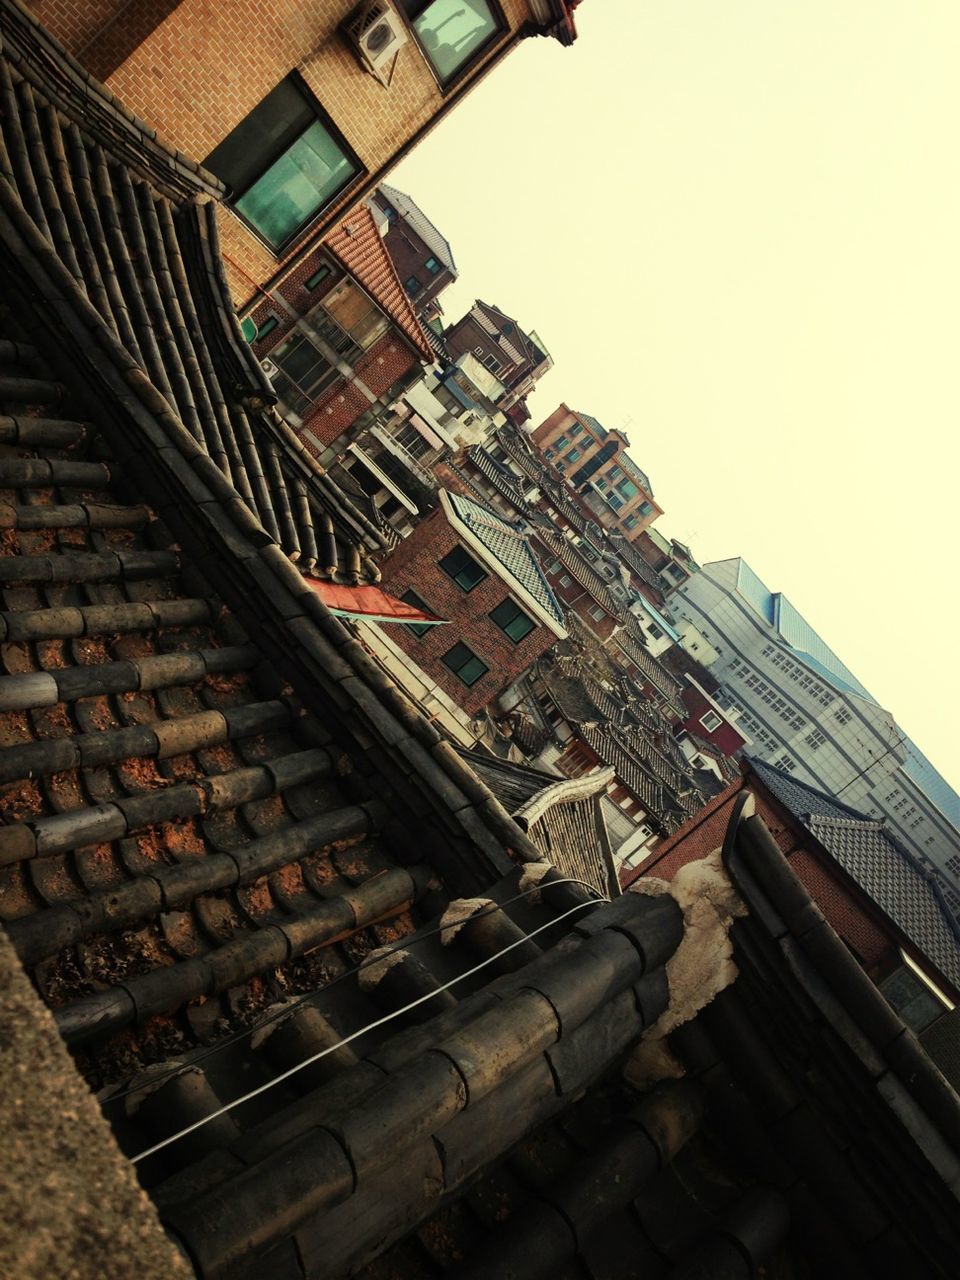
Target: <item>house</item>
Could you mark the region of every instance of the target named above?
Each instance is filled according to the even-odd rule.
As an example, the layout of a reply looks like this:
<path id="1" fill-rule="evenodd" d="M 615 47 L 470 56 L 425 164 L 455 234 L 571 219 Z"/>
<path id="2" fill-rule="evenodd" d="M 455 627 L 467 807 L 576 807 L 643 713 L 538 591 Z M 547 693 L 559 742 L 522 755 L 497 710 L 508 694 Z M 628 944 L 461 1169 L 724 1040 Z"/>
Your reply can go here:
<path id="1" fill-rule="evenodd" d="M 211 234 L 215 213 L 187 164 L 86 80 L 16 0 L 0 0 L 3 169 L 0 194 L 0 487 L 3 491 L 0 678 L 0 1123 L 5 1140 L 0 1274 L 29 1279 L 137 1274 L 145 1280 L 321 1280 L 332 1275 L 462 1276 L 616 1274 L 624 1258 L 684 1274 L 824 1274 L 952 1277 L 960 1241 L 955 1195 L 960 1107 L 922 1047 L 815 910 L 758 817 L 734 823 L 728 854 L 687 870 L 686 884 L 607 896 L 551 865 L 553 807 L 535 782 L 527 832 L 324 602 L 323 593 L 375 591 L 377 528 L 271 411 L 259 364 L 241 338 Z"/>
<path id="2" fill-rule="evenodd" d="M 410 196 L 383 182 L 369 199 L 369 206 L 381 225 L 384 242 L 398 275 L 420 318 L 427 322 L 443 313 L 437 300 L 443 289 L 456 280 L 458 274 L 451 245 Z"/>
<path id="3" fill-rule="evenodd" d="M 936 869 L 953 908 L 960 916 L 960 797 L 820 635 L 782 592 L 771 592 L 741 556 L 704 565 L 671 595 L 671 607 L 679 626 L 688 622 L 709 643 L 715 655 L 708 670 L 741 715 L 739 723 L 753 741 L 752 754 L 826 794 L 842 795 L 845 802 L 877 819 L 883 818 L 897 839 L 921 862 Z M 706 661 L 702 645 L 697 656 Z M 691 630 L 691 643 L 699 644 Z"/>
<path id="4" fill-rule="evenodd" d="M 506 393 L 499 402 L 501 408 L 509 409 L 518 404 L 553 365 L 552 359 L 543 342 L 534 331 L 527 332 L 511 317 L 495 306 L 477 300 L 469 312 L 445 330 L 445 342 L 455 360 L 470 353 L 504 385 Z"/>
<path id="5" fill-rule="evenodd" d="M 198 0 L 103 0 L 94 6 L 82 0 L 39 0 L 33 7 L 39 18 L 79 63 L 174 149 L 203 160 L 205 189 L 224 198 L 217 224 L 235 302 L 254 301 L 261 287 L 271 292 L 351 210 L 374 192 L 390 169 L 455 107 L 464 96 L 530 37 L 546 36 L 568 47 L 577 38 L 571 0 L 473 0 L 453 11 L 446 0 L 318 0 L 308 4 L 287 0 L 267 17 L 257 0 L 232 0 L 229 5 L 211 6 Z"/>
<path id="6" fill-rule="evenodd" d="M 394 596 L 445 622 L 443 626 L 412 626 L 391 635 L 398 646 L 469 715 L 475 716 L 565 633 L 563 612 L 537 562 L 526 530 L 467 497 L 441 490 L 438 508 L 407 537 L 382 564 L 383 584 Z"/>
<path id="7" fill-rule="evenodd" d="M 722 837 L 738 799 L 749 791 L 770 833 L 822 913 L 858 963 L 915 1032 L 956 1087 L 960 1080 L 960 1017 L 954 1012 L 960 997 L 960 928 L 935 876 L 899 843 L 886 824 L 863 814 L 760 761 L 746 758 L 743 775 L 653 851 L 639 866 L 621 877 L 626 887 L 644 875 L 671 879 L 684 864 L 700 857 Z"/>
<path id="8" fill-rule="evenodd" d="M 606 528 L 616 529 L 628 540 L 636 540 L 662 513 L 662 508 L 655 502 L 649 478 L 626 453 L 630 441 L 623 432 L 605 429 L 593 416 L 573 411 L 566 404 L 562 404 L 532 432 L 532 439 L 543 456 L 558 473 L 566 477 L 594 517 Z"/>
<path id="9" fill-rule="evenodd" d="M 739 714 L 716 700 L 698 680 L 687 674 L 680 695 L 687 712 L 682 726 L 689 733 L 704 739 L 713 747 L 729 757 L 737 756 L 751 742 L 739 726 Z"/>
<path id="10" fill-rule="evenodd" d="M 268 293 L 250 314 L 252 346 L 279 399 L 281 409 L 308 451 L 326 464 L 343 450 L 353 434 L 379 418 L 434 359 L 433 349 L 394 268 L 369 210 L 360 206 L 305 258 L 301 267 Z"/>

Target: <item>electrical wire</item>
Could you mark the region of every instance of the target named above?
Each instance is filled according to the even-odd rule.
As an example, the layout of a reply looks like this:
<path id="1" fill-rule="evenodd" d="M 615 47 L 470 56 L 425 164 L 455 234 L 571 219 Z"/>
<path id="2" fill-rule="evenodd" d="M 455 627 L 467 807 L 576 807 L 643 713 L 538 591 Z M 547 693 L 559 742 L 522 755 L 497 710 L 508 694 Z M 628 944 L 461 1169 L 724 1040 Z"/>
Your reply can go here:
<path id="1" fill-rule="evenodd" d="M 323 986 L 294 999 L 257 1021 L 241 1029 L 166 1072 L 159 1072 L 147 1081 L 131 1085 L 102 1100 L 101 1105 L 103 1109 L 149 1087 L 154 1090 L 184 1071 L 203 1062 L 276 1021 L 285 1018 L 341 982 L 399 950 L 403 950 L 444 931 L 448 926 L 438 924 L 378 950 L 378 956 L 365 958 L 336 976 Z M 601 895 L 594 886 L 576 877 L 565 877 L 552 880 L 547 884 L 540 884 L 475 913 L 470 919 L 478 919 L 496 912 L 544 889 L 565 884 L 577 884 L 596 894 L 595 903 L 610 901 Z"/>
<path id="2" fill-rule="evenodd" d="M 390 1022 L 447 990 L 459 982 L 474 975 L 506 954 L 576 912 L 595 903 L 585 902 L 577 905 L 508 945 L 442 985 L 355 1031 L 241 1096 L 132 1157 L 130 1162 L 135 1165 L 232 1110 L 250 1101 L 361 1036 Z"/>

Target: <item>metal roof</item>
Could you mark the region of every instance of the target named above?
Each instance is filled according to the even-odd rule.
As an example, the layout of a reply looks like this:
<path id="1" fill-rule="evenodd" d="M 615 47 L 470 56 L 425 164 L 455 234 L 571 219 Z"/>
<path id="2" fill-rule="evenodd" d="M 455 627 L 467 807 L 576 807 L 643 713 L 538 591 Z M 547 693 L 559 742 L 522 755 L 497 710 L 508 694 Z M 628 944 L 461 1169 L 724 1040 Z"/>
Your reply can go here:
<path id="1" fill-rule="evenodd" d="M 454 276 L 458 274 L 451 246 L 449 242 L 410 196 L 386 184 L 381 184 L 378 191 L 398 212 Z"/>

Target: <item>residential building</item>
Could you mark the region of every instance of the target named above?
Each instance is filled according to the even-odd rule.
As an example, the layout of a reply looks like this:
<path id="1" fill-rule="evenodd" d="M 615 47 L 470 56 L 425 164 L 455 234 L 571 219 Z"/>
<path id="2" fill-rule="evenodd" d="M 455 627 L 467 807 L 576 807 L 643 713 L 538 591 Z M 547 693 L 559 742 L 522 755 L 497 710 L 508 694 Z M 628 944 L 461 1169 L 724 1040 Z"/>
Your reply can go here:
<path id="1" fill-rule="evenodd" d="M 783 594 L 770 592 L 742 558 L 709 563 L 675 591 L 670 602 L 676 615 L 697 627 L 719 655 L 709 668 L 741 714 L 739 723 L 752 740 L 752 754 L 801 781 L 887 824 L 894 837 L 911 855 L 944 876 L 951 907 L 960 912 L 960 798 L 918 749 Z"/>
<path id="2" fill-rule="evenodd" d="M 472 717 L 477 715 L 545 651 L 566 634 L 563 612 L 543 575 L 525 529 L 468 498 L 441 490 L 438 508 L 415 528 L 382 564 L 384 586 L 394 596 L 445 622 L 442 626 L 414 626 L 393 630 L 392 637 L 421 672 L 425 673 Z"/>
<path id="3" fill-rule="evenodd" d="M 751 742 L 739 726 L 740 717 L 737 712 L 717 701 L 697 679 L 687 674 L 680 696 L 688 714 L 683 721 L 683 727 L 690 734 L 705 740 L 726 757 L 738 756 Z"/>
<path id="4" fill-rule="evenodd" d="M 674 539 L 667 539 L 655 529 L 647 527 L 634 542 L 635 547 L 649 564 L 658 571 L 667 583 L 667 589 L 672 590 L 699 569 L 688 547 Z"/>
<path id="5" fill-rule="evenodd" d="M 478 300 L 469 312 L 445 330 L 444 337 L 447 347 L 455 359 L 466 354 L 473 354 L 503 385 L 507 392 L 499 401 L 500 408 L 506 410 L 517 406 L 554 363 L 543 342 L 534 331 L 527 332 L 511 317 L 496 307 Z"/>
<path id="6" fill-rule="evenodd" d="M 259 288 L 273 289 L 353 207 L 372 194 L 395 163 L 430 132 L 476 84 L 530 37 L 548 36 L 570 46 L 576 37 L 571 0 L 473 0 L 453 8 L 447 0 L 274 0 L 266 10 L 260 0 L 237 0 L 213 6 L 201 0 L 97 0 L 37 0 L 33 10 L 65 47 L 137 117 L 148 121 L 166 143 L 203 163 L 208 190 L 225 197 L 218 223 L 221 244 L 236 303 L 251 299 Z"/>
<path id="7" fill-rule="evenodd" d="M 594 417 L 571 410 L 566 404 L 562 404 L 532 432 L 532 438 L 544 457 L 558 473 L 566 478 L 593 515 L 604 528 L 617 530 L 630 541 L 637 539 L 663 512 L 654 499 L 649 479 L 627 454 L 628 438 L 623 432 L 604 428 Z"/>
<path id="8" fill-rule="evenodd" d="M 626 886 L 645 875 L 672 879 L 683 866 L 723 843 L 735 807 L 747 794 L 793 870 L 844 944 L 957 1087 L 960 1079 L 960 927 L 935 877 L 900 844 L 883 821 L 878 821 L 758 760 L 745 759 L 743 774 L 621 879 Z"/>
<path id="9" fill-rule="evenodd" d="M 369 200 L 370 208 L 380 224 L 385 245 L 399 277 L 419 317 L 426 322 L 443 313 L 437 299 L 442 290 L 456 280 L 458 274 L 451 245 L 410 196 L 383 182 Z"/>
<path id="10" fill-rule="evenodd" d="M 271 410 L 260 366 L 237 332 L 205 188 L 172 152 L 89 82 L 16 0 L 0 0 L 0 153 L 13 159 L 0 179 L 0 488 L 4 488 L 0 673 L 0 1113 L 5 1137 L 0 1274 L 18 1277 L 135 1275 L 143 1280 L 318 1280 L 339 1274 L 472 1280 L 515 1273 L 615 1275 L 624 1257 L 691 1274 L 820 1274 L 826 1257 L 844 1274 L 953 1276 L 960 1243 L 955 1190 L 960 1109 L 929 1058 L 792 883 L 782 853 L 736 829 L 730 857 L 688 871 L 694 892 L 606 893 L 551 864 L 554 829 L 565 857 L 574 797 L 534 793 L 510 812 L 323 601 L 376 594 L 376 528 Z M 718 930 L 704 937 L 700 888 L 717 904 Z M 605 867 L 600 847 L 583 850 L 589 875 Z M 678 991 L 670 962 L 680 949 L 688 983 Z"/>
<path id="11" fill-rule="evenodd" d="M 326 464 L 343 451 L 355 430 L 377 420 L 434 359 L 433 349 L 394 268 L 369 210 L 360 206 L 305 258 L 300 267 L 267 293 L 250 314 L 252 345 L 278 396 L 283 413 L 309 452 Z"/>

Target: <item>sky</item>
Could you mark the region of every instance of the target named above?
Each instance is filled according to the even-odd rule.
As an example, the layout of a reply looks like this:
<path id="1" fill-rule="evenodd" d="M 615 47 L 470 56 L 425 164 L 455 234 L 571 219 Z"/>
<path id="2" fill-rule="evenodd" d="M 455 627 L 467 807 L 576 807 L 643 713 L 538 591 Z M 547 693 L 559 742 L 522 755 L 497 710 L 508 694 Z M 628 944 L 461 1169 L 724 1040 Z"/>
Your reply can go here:
<path id="1" fill-rule="evenodd" d="M 649 474 L 664 515 L 656 528 L 691 545 L 701 563 L 742 554 L 771 590 L 782 590 L 952 784 L 960 790 L 955 721 L 960 704 L 957 652 L 960 293 L 960 174 L 955 135 L 960 112 L 960 3 L 950 0 L 584 0 L 577 12 L 579 39 L 571 49 L 547 39 L 527 40 L 395 170 L 389 181 L 413 196 L 452 243 L 461 278 L 440 299 L 451 322 L 482 297 L 540 333 L 556 363 L 529 401 L 536 425 L 561 401 L 629 434 L 632 458 Z"/>

